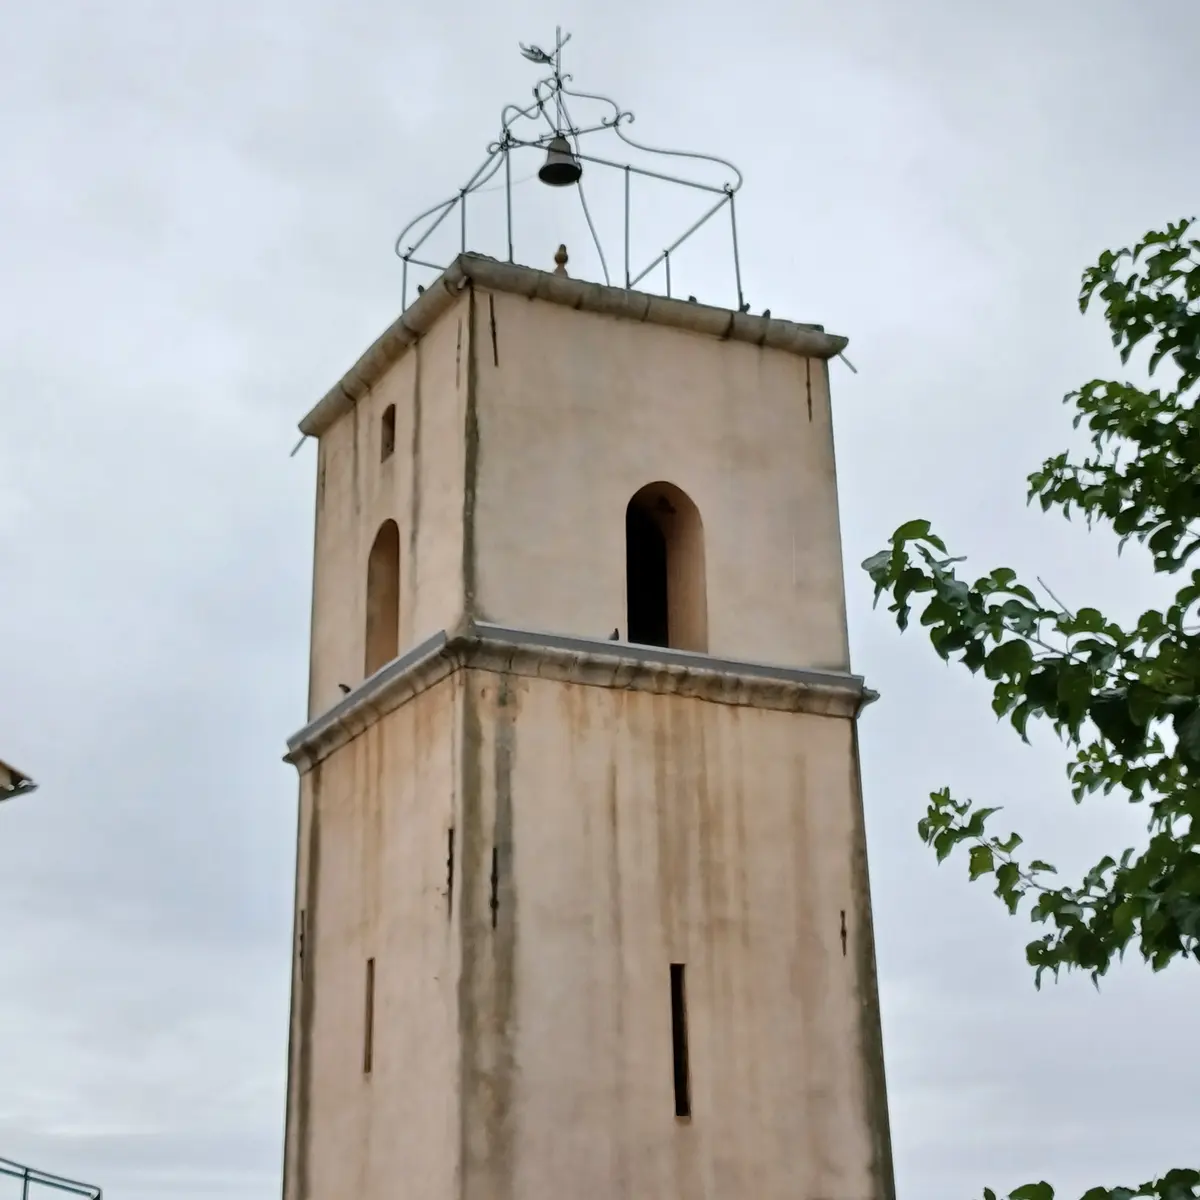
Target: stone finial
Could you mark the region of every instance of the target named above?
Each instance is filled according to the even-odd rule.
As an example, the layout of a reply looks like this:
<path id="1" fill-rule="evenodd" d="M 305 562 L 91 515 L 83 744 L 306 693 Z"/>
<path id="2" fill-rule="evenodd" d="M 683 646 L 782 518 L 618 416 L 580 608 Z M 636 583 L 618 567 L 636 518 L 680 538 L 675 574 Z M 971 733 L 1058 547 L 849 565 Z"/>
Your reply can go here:
<path id="1" fill-rule="evenodd" d="M 561 243 L 554 257 L 555 265 L 554 275 L 567 276 L 566 265 L 568 261 L 568 254 L 566 245 Z"/>

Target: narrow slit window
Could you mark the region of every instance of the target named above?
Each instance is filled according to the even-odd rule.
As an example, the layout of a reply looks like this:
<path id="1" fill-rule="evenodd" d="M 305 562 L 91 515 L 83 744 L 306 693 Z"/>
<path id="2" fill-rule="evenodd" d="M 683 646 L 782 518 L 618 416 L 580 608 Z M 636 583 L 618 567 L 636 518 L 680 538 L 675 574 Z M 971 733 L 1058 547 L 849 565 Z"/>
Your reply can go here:
<path id="1" fill-rule="evenodd" d="M 366 962 L 364 1028 L 363 1055 L 363 1072 L 367 1075 L 371 1074 L 373 1062 L 373 1034 L 375 998 L 375 958 L 368 958 Z"/>
<path id="2" fill-rule="evenodd" d="M 670 964 L 670 978 L 675 1114 L 677 1118 L 690 1118 L 691 1114 L 686 995 L 685 986 L 685 964 Z"/>
<path id="3" fill-rule="evenodd" d="M 385 461 L 393 454 L 395 446 L 396 420 L 395 405 L 389 405 L 384 410 L 381 422 L 381 449 L 380 462 Z"/>
<path id="4" fill-rule="evenodd" d="M 490 883 L 491 891 L 490 897 L 491 923 L 493 928 L 497 928 L 499 903 L 498 894 L 499 879 L 498 856 L 498 848 L 493 846 Z"/>

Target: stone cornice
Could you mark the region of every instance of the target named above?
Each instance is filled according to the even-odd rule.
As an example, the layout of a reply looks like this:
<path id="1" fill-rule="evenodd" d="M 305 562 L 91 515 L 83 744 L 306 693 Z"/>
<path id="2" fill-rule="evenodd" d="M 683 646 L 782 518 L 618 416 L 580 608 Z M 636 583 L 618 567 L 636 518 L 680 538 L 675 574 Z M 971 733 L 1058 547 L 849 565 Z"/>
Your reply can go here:
<path id="1" fill-rule="evenodd" d="M 474 622 L 453 633 L 441 631 L 392 661 L 289 739 L 286 757 L 302 774 L 408 700 L 460 669 L 473 669 L 603 687 L 687 696 L 714 702 L 852 719 L 876 697 L 859 676 L 836 671 L 791 668 L 716 658 L 705 654 L 520 630 Z"/>
<path id="2" fill-rule="evenodd" d="M 36 790 L 38 785 L 29 777 L 0 759 L 0 801 L 7 800 L 23 794 L 27 794 Z"/>
<path id="3" fill-rule="evenodd" d="M 648 322 L 821 359 L 831 359 L 845 348 L 849 339 L 824 332 L 823 326 L 782 320 L 580 280 L 468 253 L 460 255 L 373 344 L 344 376 L 300 422 L 299 429 L 304 435 L 318 437 L 366 394 L 408 347 L 424 335 L 469 285 L 640 322 Z"/>

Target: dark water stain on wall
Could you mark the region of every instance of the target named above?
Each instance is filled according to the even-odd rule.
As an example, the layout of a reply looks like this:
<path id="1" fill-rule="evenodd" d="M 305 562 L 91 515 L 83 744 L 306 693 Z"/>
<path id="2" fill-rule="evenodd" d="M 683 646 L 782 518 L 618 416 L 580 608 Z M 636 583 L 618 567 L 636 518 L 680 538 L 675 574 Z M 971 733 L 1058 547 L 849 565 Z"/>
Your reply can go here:
<path id="1" fill-rule="evenodd" d="M 311 771 L 306 867 L 304 887 L 306 915 L 306 954 L 308 958 L 301 982 L 297 1016 L 299 1043 L 295 1067 L 298 1073 L 295 1132 L 296 1146 L 296 1179 L 295 1200 L 309 1200 L 311 1140 L 310 1116 L 312 1093 L 312 1036 L 315 1005 L 315 989 L 320 970 L 320 962 L 316 956 L 320 889 L 322 765 L 318 762 Z"/>
<path id="2" fill-rule="evenodd" d="M 477 402 L 478 373 L 477 300 L 474 284 L 469 286 L 467 333 L 467 375 L 464 434 L 464 483 L 462 529 L 462 573 L 464 617 L 470 619 L 486 619 L 477 608 L 476 589 L 477 566 L 475 517 L 479 467 L 479 432 Z"/>
<path id="3" fill-rule="evenodd" d="M 820 792 L 809 795 L 809 757 L 803 748 L 797 750 L 795 768 L 796 791 L 790 799 L 788 834 L 791 848 L 789 897 L 793 906 L 791 945 L 787 948 L 789 985 L 801 1033 L 802 1059 L 796 1066 L 805 1079 L 801 1091 L 804 1127 L 803 1147 L 809 1177 L 837 1175 L 840 1151 L 831 1136 L 834 1109 L 828 1091 L 829 1063 L 836 1060 L 841 1047 L 830 1044 L 827 1031 L 831 982 L 827 946 L 830 931 L 819 928 L 819 921 L 829 906 L 822 894 L 822 876 L 818 860 L 823 848 L 814 840 L 814 831 L 822 828 L 820 817 L 811 809 L 830 800 Z M 808 717 L 798 717 L 797 745 L 802 748 L 814 734 Z"/>
<path id="4" fill-rule="evenodd" d="M 460 755 L 462 798 L 460 852 L 461 878 L 459 916 L 461 959 L 458 989 L 459 1087 L 459 1155 L 462 1197 L 471 1197 L 482 1190 L 475 1187 L 476 1169 L 472 1132 L 479 1104 L 477 1097 L 482 1085 L 480 1061 L 481 954 L 484 926 L 480 915 L 487 896 L 481 894 L 481 885 L 486 876 L 487 849 L 480 808 L 482 731 L 474 680 L 469 674 L 462 676 Z"/>
<path id="5" fill-rule="evenodd" d="M 518 900 L 515 874 L 514 817 L 512 785 L 516 747 L 517 698 L 508 675 L 498 681 L 493 753 L 494 807 L 493 845 L 496 853 L 498 880 L 498 908 L 492 941 L 495 1039 L 490 1140 L 492 1148 L 492 1195 L 499 1200 L 513 1195 L 515 1163 L 513 1159 L 514 1125 L 513 1097 L 516 1020 L 516 960 L 518 928 Z"/>
<path id="6" fill-rule="evenodd" d="M 615 984 L 612 1015 L 614 1043 L 618 1053 L 613 1068 L 617 1113 L 623 1112 L 626 1103 L 627 1081 L 625 1050 L 625 997 L 628 986 L 625 957 L 623 898 L 621 866 L 621 829 L 619 813 L 618 778 L 616 762 L 611 756 L 607 766 L 604 796 L 606 836 L 606 887 L 608 899 L 612 959 L 611 974 Z M 614 1151 L 616 1155 L 615 1172 L 619 1184 L 618 1195 L 624 1195 L 628 1172 L 624 1135 L 615 1138 Z"/>
<path id="7" fill-rule="evenodd" d="M 366 836 L 361 850 L 363 867 L 361 877 L 363 909 L 367 929 L 378 932 L 383 926 L 383 895 L 382 878 L 386 824 L 384 812 L 386 801 L 386 750 L 388 743 L 387 729 L 394 728 L 395 721 L 376 722 L 360 736 L 363 773 L 365 777 L 357 789 L 365 807 L 361 828 Z M 374 950 L 368 947 L 368 956 Z"/>
<path id="8" fill-rule="evenodd" d="M 459 987 L 461 1193 L 466 1200 L 507 1200 L 513 1196 L 515 1184 L 513 1104 L 518 905 L 513 870 L 513 831 L 512 777 L 516 751 L 514 691 L 504 678 L 491 705 L 480 696 L 480 679 L 468 677 L 462 693 L 462 816 L 461 882 L 459 917 L 462 959 Z M 492 779 L 495 791 L 490 829 L 485 818 L 482 756 L 486 751 L 485 721 L 491 725 Z M 498 907 L 493 929 L 491 903 L 493 852 L 499 876 Z"/>
<path id="9" fill-rule="evenodd" d="M 351 423 L 352 427 L 351 448 L 351 480 L 353 511 L 356 517 L 360 516 L 362 505 L 360 465 L 361 461 L 360 446 L 361 429 L 360 414 L 360 401 L 351 405 Z"/>
<path id="10" fill-rule="evenodd" d="M 725 800 L 732 810 L 733 833 L 734 891 L 737 898 L 736 911 L 743 949 L 750 950 L 750 936 L 749 847 L 746 822 L 745 765 L 743 721 L 748 719 L 739 707 L 730 707 L 721 724 L 723 735 L 721 740 L 722 752 L 720 763 L 724 778 L 729 781 L 730 793 Z"/>
<path id="11" fill-rule="evenodd" d="M 644 800 L 653 806 L 652 818 L 654 823 L 656 859 L 654 866 L 660 923 L 668 955 L 678 956 L 676 883 L 678 858 L 674 818 L 675 792 L 671 767 L 671 744 L 666 712 L 651 694 L 631 694 L 627 700 L 634 752 L 643 755 L 648 747 L 653 757 L 654 782 L 652 794 Z"/>
<path id="12" fill-rule="evenodd" d="M 412 637 L 412 623 L 416 617 L 417 591 L 419 575 L 419 554 L 422 492 L 423 486 L 422 455 L 423 410 L 422 405 L 422 343 L 419 339 L 413 348 L 413 385 L 411 411 L 410 476 L 408 560 L 406 574 L 408 585 L 407 609 L 409 629 L 401 634 Z"/>
<path id="13" fill-rule="evenodd" d="M 860 1020 L 861 1059 L 864 1071 L 864 1089 L 867 1108 L 866 1118 L 871 1140 L 874 1200 L 896 1200 L 894 1169 L 887 1095 L 867 857 L 857 722 L 852 723 L 852 753 L 850 765 L 850 792 L 853 808 L 853 844 L 852 877 L 854 918 L 850 933 L 854 945 Z"/>

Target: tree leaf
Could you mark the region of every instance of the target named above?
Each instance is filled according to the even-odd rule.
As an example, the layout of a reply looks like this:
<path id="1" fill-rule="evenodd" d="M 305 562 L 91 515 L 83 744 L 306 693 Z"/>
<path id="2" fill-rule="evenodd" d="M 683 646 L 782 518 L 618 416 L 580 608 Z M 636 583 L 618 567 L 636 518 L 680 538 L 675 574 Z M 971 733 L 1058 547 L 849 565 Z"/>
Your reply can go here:
<path id="1" fill-rule="evenodd" d="M 1066 719 L 1073 723 L 1081 719 L 1087 709 L 1092 690 L 1091 672 L 1080 663 L 1067 662 L 1059 671 L 1057 685 L 1057 697 L 1066 709 Z"/>
<path id="2" fill-rule="evenodd" d="M 1053 661 L 1042 663 L 1031 675 L 1027 684 L 1027 697 L 1030 704 L 1037 709 L 1050 710 L 1057 704 L 1058 696 L 1059 663 Z"/>
<path id="3" fill-rule="evenodd" d="M 1177 726 L 1180 752 L 1193 762 L 1200 762 L 1200 706 L 1198 706 L 1181 722 Z"/>
<path id="4" fill-rule="evenodd" d="M 998 679 L 1005 676 L 1023 679 L 1033 665 L 1033 651 L 1025 640 L 1013 639 L 1002 643 L 988 654 L 985 666 L 985 673 L 989 679 Z"/>
<path id="5" fill-rule="evenodd" d="M 1010 1193 L 1010 1200 L 1054 1200 L 1054 1189 L 1049 1183 L 1043 1182 L 1025 1184 Z"/>
<path id="6" fill-rule="evenodd" d="M 1106 621 L 1102 614 L 1095 608 L 1085 607 L 1077 610 L 1070 624 L 1074 632 L 1095 632 L 1104 628 Z"/>
<path id="7" fill-rule="evenodd" d="M 918 539 L 927 538 L 932 527 L 928 520 L 916 519 L 907 522 L 896 529 L 891 538 L 892 544 L 898 547 L 903 545 L 908 541 Z"/>
<path id="8" fill-rule="evenodd" d="M 969 879 L 974 880 L 986 874 L 990 874 L 994 868 L 994 859 L 992 849 L 986 845 L 976 845 L 971 848 L 969 858 Z"/>
<path id="9" fill-rule="evenodd" d="M 873 577 L 886 573 L 891 563 L 892 554 L 891 550 L 883 550 L 876 553 L 863 560 L 861 565 L 863 570 Z"/>

